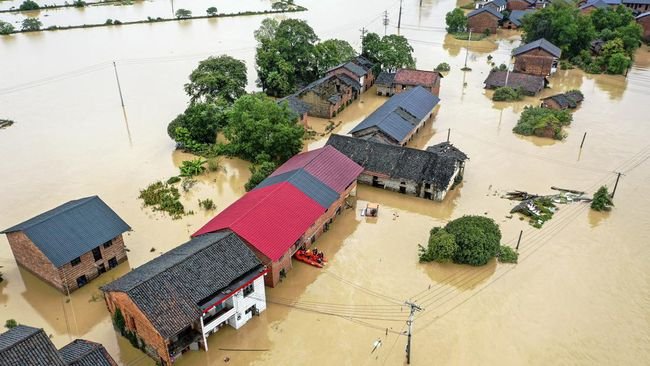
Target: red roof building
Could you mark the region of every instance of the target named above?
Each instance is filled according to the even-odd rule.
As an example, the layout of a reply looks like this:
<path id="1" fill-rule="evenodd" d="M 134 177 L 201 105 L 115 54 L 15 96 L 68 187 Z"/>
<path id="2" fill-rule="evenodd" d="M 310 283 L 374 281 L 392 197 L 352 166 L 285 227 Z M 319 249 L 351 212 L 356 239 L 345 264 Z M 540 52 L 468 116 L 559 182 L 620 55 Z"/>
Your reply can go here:
<path id="1" fill-rule="evenodd" d="M 428 90 L 435 96 L 439 96 L 440 88 L 440 84 L 442 76 L 439 72 L 435 71 L 408 69 L 399 69 L 394 73 L 381 73 L 377 80 L 377 91 L 378 95 L 383 95 L 390 96 L 420 86 Z"/>

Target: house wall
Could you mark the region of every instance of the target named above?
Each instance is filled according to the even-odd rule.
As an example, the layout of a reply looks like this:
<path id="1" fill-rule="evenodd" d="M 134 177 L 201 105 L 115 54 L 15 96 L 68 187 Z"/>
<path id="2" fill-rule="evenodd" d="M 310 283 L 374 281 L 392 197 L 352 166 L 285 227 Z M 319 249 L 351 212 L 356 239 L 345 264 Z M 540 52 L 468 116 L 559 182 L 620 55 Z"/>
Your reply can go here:
<path id="1" fill-rule="evenodd" d="M 381 85 L 377 84 L 377 89 L 376 87 L 377 95 L 386 96 L 390 96 L 393 94 L 393 90 L 391 86 L 387 85 Z"/>
<path id="2" fill-rule="evenodd" d="M 100 275 L 98 267 L 103 264 L 106 271 L 110 270 L 108 263 L 110 259 L 115 258 L 118 264 L 124 262 L 127 258 L 122 235 L 118 235 L 116 238 L 112 239 L 112 245 L 106 249 L 101 243 L 99 247 L 103 258 L 95 262 L 92 251 L 86 253 L 80 256 L 81 261 L 78 265 L 72 266 L 71 263 L 67 263 L 58 269 L 60 276 L 69 287 L 71 292 L 79 288 L 77 284 L 77 278 L 85 275 L 89 282 Z"/>
<path id="3" fill-rule="evenodd" d="M 555 100 L 551 99 L 546 99 L 542 101 L 542 107 L 558 110 L 562 109 L 561 107 Z"/>
<path id="4" fill-rule="evenodd" d="M 644 13 L 650 11 L 650 4 L 639 4 L 627 3 L 623 0 L 623 5 L 639 14 Z"/>
<path id="5" fill-rule="evenodd" d="M 331 111 L 330 107 L 331 103 L 327 100 L 322 98 L 317 94 L 312 91 L 308 91 L 300 96 L 300 99 L 309 105 L 310 109 L 307 115 L 323 118 L 331 118 Z"/>
<path id="6" fill-rule="evenodd" d="M 344 67 L 340 67 L 340 68 L 330 71 L 327 75 L 338 75 L 342 74 L 346 75 L 354 80 L 358 81 L 363 88 L 364 86 L 364 79 L 363 77 L 359 77 Z"/>
<path id="7" fill-rule="evenodd" d="M 650 16 L 645 16 L 637 20 L 637 22 L 643 29 L 643 38 L 646 42 L 650 42 Z"/>
<path id="8" fill-rule="evenodd" d="M 518 29 L 518 26 L 509 20 L 507 20 L 503 23 L 502 28 L 505 29 Z"/>
<path id="9" fill-rule="evenodd" d="M 395 83 L 392 87 L 390 93 L 393 94 L 397 94 L 411 89 L 419 85 L 406 85 Z M 434 95 L 439 96 L 440 88 L 440 78 L 437 78 L 437 79 L 434 85 L 420 85 L 428 90 Z"/>
<path id="10" fill-rule="evenodd" d="M 254 314 L 252 312 L 246 313 L 246 311 L 254 305 L 261 314 L 266 308 L 266 303 L 264 283 L 263 275 L 253 281 L 254 292 L 245 297 L 243 293 L 243 289 L 238 291 L 233 297 L 233 303 L 236 314 L 229 319 L 228 320 L 228 324 L 234 328 L 239 329 L 251 319 Z"/>
<path id="11" fill-rule="evenodd" d="M 35 244 L 21 231 L 17 232 L 11 232 L 6 234 L 9 243 L 15 259 L 17 263 L 30 272 L 49 284 L 61 291 L 64 292 L 63 282 L 58 270 L 53 264 Z"/>
<path id="12" fill-rule="evenodd" d="M 547 76 L 551 74 L 553 63 L 556 57 L 543 50 L 538 48 L 516 56 L 515 59 L 514 71 L 535 75 L 543 76 Z"/>
<path id="13" fill-rule="evenodd" d="M 492 34 L 496 33 L 498 25 L 498 19 L 493 15 L 487 12 L 483 12 L 468 18 L 468 28 L 473 32 L 479 33 L 483 33 L 488 28 Z"/>
<path id="14" fill-rule="evenodd" d="M 312 90 L 306 91 L 297 96 L 303 101 L 309 105 L 308 115 L 323 118 L 331 118 L 334 116 L 351 101 L 354 97 L 352 88 L 341 82 L 337 79 L 326 82 L 328 83 L 327 87 L 330 93 L 327 93 L 327 97 L 323 98 Z M 331 95 L 341 93 L 341 100 L 335 104 L 330 103 L 328 99 Z M 339 89 L 337 92 L 337 85 Z"/>
<path id="15" fill-rule="evenodd" d="M 158 332 L 153 325 L 126 293 L 120 292 L 105 292 L 104 297 L 108 309 L 113 319 L 116 309 L 120 309 L 125 319 L 126 328 L 131 331 L 135 332 L 138 336 L 145 344 L 145 352 L 151 357 L 165 366 L 171 365 L 172 361 L 168 352 L 168 343 Z"/>
<path id="16" fill-rule="evenodd" d="M 531 7 L 529 3 L 523 0 L 509 0 L 507 3 L 507 7 L 505 7 L 509 10 L 525 10 Z"/>

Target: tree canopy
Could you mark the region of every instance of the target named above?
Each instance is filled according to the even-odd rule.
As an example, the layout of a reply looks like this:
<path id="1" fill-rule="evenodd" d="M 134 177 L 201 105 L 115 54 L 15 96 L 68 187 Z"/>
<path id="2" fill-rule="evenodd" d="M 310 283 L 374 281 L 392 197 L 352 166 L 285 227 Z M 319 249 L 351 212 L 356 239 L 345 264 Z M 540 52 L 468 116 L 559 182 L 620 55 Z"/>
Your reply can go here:
<path id="1" fill-rule="evenodd" d="M 336 39 L 330 39 L 319 43 L 316 45 L 317 59 L 317 68 L 320 75 L 329 69 L 349 60 L 356 56 L 356 52 L 352 46 L 347 41 Z"/>
<path id="2" fill-rule="evenodd" d="M 601 186 L 598 190 L 594 195 L 591 204 L 591 209 L 598 211 L 609 211 L 614 204 L 606 186 Z"/>
<path id="3" fill-rule="evenodd" d="M 247 82 L 247 71 L 244 62 L 226 55 L 215 57 L 211 57 L 200 62 L 198 67 L 189 75 L 190 82 L 184 86 L 186 92 L 190 97 L 192 103 L 199 101 L 211 101 L 220 98 L 228 103 L 232 103 L 241 96 L 245 94 L 245 89 Z"/>
<path id="4" fill-rule="evenodd" d="M 454 8 L 454 9 L 446 14 L 445 18 L 447 26 L 446 28 L 447 32 L 452 33 L 464 32 L 467 28 L 467 19 L 462 9 L 458 8 Z"/>
<path id="5" fill-rule="evenodd" d="M 250 161 L 268 160 L 277 164 L 283 163 L 302 149 L 304 130 L 302 126 L 295 123 L 295 116 L 285 103 L 280 105 L 273 100 L 260 93 L 244 95 L 236 101 L 228 113 L 228 125 L 224 131 L 226 137 L 229 141 L 227 148 L 229 153 Z M 267 155 L 267 159 L 260 159 L 258 155 Z"/>
<path id="6" fill-rule="evenodd" d="M 41 7 L 35 1 L 31 0 L 24 0 L 19 7 L 19 10 L 24 11 L 37 10 Z"/>
<path id="7" fill-rule="evenodd" d="M 1 21 L 0 22 L 0 35 L 7 35 L 12 33 L 15 29 L 13 25 L 7 22 Z"/>
<path id="8" fill-rule="evenodd" d="M 218 9 L 216 7 L 212 6 L 210 7 L 208 7 L 206 11 L 207 15 L 212 16 L 216 16 L 218 13 Z"/>
<path id="9" fill-rule="evenodd" d="M 181 144 L 185 144 L 193 142 L 200 143 L 214 143 L 216 140 L 217 132 L 224 127 L 227 121 L 225 112 L 227 107 L 226 103 L 222 101 L 214 102 L 199 102 L 190 104 L 184 112 L 176 117 L 168 126 L 168 133 L 170 137 Z M 189 136 L 178 136 L 177 133 L 179 126 L 187 130 Z"/>
<path id="10" fill-rule="evenodd" d="M 179 8 L 181 9 L 176 10 L 175 14 L 176 18 L 180 19 L 185 18 L 189 18 L 192 16 L 192 12 L 190 10 Z"/>
<path id="11" fill-rule="evenodd" d="M 22 21 L 22 30 L 27 31 L 37 31 L 41 29 L 42 23 L 38 18 L 27 18 Z"/>
<path id="12" fill-rule="evenodd" d="M 552 138 L 560 140 L 564 138 L 564 134 L 562 130 L 562 126 L 568 126 L 572 121 L 572 117 L 571 113 L 565 110 L 557 110 L 540 107 L 533 107 L 527 106 L 522 113 L 516 125 L 513 129 L 515 133 L 528 136 L 532 135 Z"/>
<path id="13" fill-rule="evenodd" d="M 415 60 L 412 55 L 413 49 L 405 37 L 398 35 L 388 35 L 380 38 L 376 33 L 369 33 L 364 36 L 362 43 L 363 49 L 363 56 L 375 63 L 380 65 L 381 69 L 393 71 L 399 68 L 415 68 Z"/>

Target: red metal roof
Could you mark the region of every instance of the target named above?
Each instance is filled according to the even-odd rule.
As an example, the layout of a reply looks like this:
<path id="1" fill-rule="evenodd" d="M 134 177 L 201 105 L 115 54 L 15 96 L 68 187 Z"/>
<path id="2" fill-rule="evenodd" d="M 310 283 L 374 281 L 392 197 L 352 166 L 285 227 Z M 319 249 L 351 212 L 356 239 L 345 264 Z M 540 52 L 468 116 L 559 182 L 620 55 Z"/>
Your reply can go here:
<path id="1" fill-rule="evenodd" d="M 439 73 L 434 71 L 419 70 L 409 69 L 398 69 L 393 82 L 397 84 L 409 85 L 433 86 L 436 82 L 439 77 Z"/>
<path id="2" fill-rule="evenodd" d="M 320 181 L 335 191 L 340 194 L 353 182 L 357 179 L 364 169 L 346 156 L 331 146 L 324 147 L 297 155 L 291 158 L 270 175 L 273 176 L 279 175 L 291 171 L 299 169 L 303 169 Z"/>
<path id="3" fill-rule="evenodd" d="M 317 203 L 287 181 L 254 190 L 249 192 L 224 210 L 191 236 L 196 236 L 229 228 L 270 259 L 276 261 L 290 248 L 326 210 Z"/>

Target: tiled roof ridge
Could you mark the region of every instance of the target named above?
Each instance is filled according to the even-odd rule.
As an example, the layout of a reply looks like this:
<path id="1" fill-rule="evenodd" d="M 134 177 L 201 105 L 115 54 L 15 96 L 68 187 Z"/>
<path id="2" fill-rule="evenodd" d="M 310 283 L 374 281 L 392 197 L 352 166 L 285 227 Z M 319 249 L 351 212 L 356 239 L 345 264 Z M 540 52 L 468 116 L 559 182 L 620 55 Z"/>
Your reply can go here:
<path id="1" fill-rule="evenodd" d="M 38 328 L 20 324 L 19 323 L 18 327 L 26 328 L 30 328 L 31 331 L 32 329 L 32 333 L 28 336 L 27 336 L 16 342 L 11 344 L 4 348 L 0 349 L 0 351 L 4 351 L 10 348 L 12 348 L 21 343 L 29 339 L 30 339 L 41 331 L 43 331 L 44 332 L 42 328 Z M 13 328 L 9 330 L 6 332 L 11 332 Z"/>
<path id="2" fill-rule="evenodd" d="M 76 357 L 68 363 L 71 363 L 76 362 L 99 349 L 104 348 L 101 344 L 91 341 L 83 339 L 76 339 L 64 346 L 62 349 L 68 346 L 72 345 L 76 343 L 82 343 L 90 345 L 90 349 L 89 347 L 85 352 L 81 353 L 78 354 L 78 357 Z M 60 349 L 59 352 L 61 351 Z"/>

